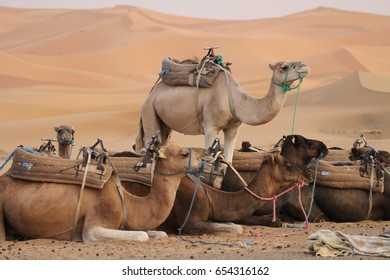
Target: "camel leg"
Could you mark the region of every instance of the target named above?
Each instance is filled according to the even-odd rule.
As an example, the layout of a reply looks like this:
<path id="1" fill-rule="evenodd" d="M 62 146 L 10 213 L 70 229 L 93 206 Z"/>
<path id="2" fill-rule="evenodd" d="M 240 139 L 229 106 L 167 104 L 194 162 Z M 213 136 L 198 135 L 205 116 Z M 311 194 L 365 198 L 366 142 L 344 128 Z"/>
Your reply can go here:
<path id="1" fill-rule="evenodd" d="M 164 139 L 161 139 L 161 134 L 160 119 L 154 109 L 154 105 L 149 101 L 148 103 L 148 101 L 142 106 L 141 111 L 142 126 L 144 133 L 143 142 L 145 148 L 148 144 L 148 140 L 149 142 L 155 132 L 160 131 L 159 135 L 158 136 L 161 141 Z"/>
<path id="2" fill-rule="evenodd" d="M 4 215 L 3 210 L 0 209 L 0 241 L 5 241 L 6 237 L 5 230 L 5 226 Z"/>
<path id="3" fill-rule="evenodd" d="M 228 161 L 232 162 L 234 149 L 238 135 L 238 127 L 236 128 L 232 128 L 224 130 L 224 154 Z"/>
<path id="4" fill-rule="evenodd" d="M 147 231 L 147 233 L 150 239 L 157 239 L 164 238 L 168 237 L 166 233 L 163 231 L 153 231 L 149 230 L 151 231 Z"/>
<path id="5" fill-rule="evenodd" d="M 243 232 L 243 228 L 239 225 L 232 223 L 223 223 L 209 222 L 199 221 L 192 224 L 191 227 L 185 230 L 190 233 L 195 232 L 193 233 L 208 234 L 219 234 L 217 233 L 230 234 L 241 235 Z"/>
<path id="6" fill-rule="evenodd" d="M 246 217 L 245 217 L 237 221 L 239 224 L 252 225 L 256 225 L 272 227 L 280 227 L 283 225 L 282 224 L 281 220 L 277 218 L 275 222 L 272 221 L 272 218 L 274 217 L 270 216 L 263 215 L 261 216 L 251 215 Z"/>
<path id="7" fill-rule="evenodd" d="M 147 232 L 143 231 L 130 231 L 110 229 L 105 228 L 101 227 L 95 227 L 90 229 L 86 232 L 83 232 L 83 242 L 85 243 L 93 241 L 112 240 L 127 240 L 144 241 L 149 240 L 149 236 Z"/>
<path id="8" fill-rule="evenodd" d="M 212 146 L 213 142 L 214 142 L 215 138 L 217 138 L 219 130 L 217 129 L 219 128 L 209 126 L 205 126 L 204 129 L 204 136 L 205 134 L 204 141 L 204 148 L 207 149 Z"/>

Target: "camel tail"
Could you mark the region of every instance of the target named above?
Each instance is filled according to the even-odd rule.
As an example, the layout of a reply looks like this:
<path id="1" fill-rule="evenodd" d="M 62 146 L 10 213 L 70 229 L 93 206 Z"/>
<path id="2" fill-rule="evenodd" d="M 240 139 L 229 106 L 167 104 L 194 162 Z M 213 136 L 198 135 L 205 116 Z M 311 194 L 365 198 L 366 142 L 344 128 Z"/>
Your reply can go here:
<path id="1" fill-rule="evenodd" d="M 139 132 L 136 138 L 135 143 L 133 147 L 133 149 L 137 152 L 144 148 L 144 141 L 145 131 L 144 133 L 142 118 L 140 118 L 139 125 Z"/>

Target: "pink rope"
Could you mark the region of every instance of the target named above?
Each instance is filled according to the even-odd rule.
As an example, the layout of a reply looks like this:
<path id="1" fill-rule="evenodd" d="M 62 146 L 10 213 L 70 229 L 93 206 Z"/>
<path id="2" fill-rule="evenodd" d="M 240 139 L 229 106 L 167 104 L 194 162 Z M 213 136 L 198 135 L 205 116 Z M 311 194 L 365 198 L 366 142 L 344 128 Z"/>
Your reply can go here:
<path id="1" fill-rule="evenodd" d="M 298 188 L 299 192 L 299 199 L 300 205 L 305 217 L 306 222 L 307 220 L 307 216 L 304 210 L 301 199 L 301 193 L 300 189 L 304 186 L 304 181 L 302 180 L 298 182 L 295 182 L 293 186 L 282 192 L 273 196 L 273 197 L 266 198 L 268 197 L 262 197 L 258 195 L 252 191 L 247 187 L 245 187 L 245 190 L 255 197 L 260 200 L 271 201 L 272 199 L 273 203 L 273 215 L 272 222 L 275 222 L 276 220 L 276 202 L 279 197 L 285 194 L 290 191 L 295 190 L 293 189 Z M 306 223 L 306 228 L 308 227 L 308 223 Z"/>

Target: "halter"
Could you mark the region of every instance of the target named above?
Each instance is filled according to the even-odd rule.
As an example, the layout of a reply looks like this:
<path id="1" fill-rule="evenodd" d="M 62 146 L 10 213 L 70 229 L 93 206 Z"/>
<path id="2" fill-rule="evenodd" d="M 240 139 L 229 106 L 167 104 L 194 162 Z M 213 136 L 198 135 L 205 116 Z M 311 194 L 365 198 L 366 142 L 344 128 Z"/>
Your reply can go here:
<path id="1" fill-rule="evenodd" d="M 281 87 L 283 93 L 289 91 L 290 91 L 299 87 L 303 80 L 303 76 L 302 78 L 300 72 L 298 72 L 299 82 L 297 86 L 293 87 L 290 87 L 292 86 L 286 84 L 287 82 L 287 78 L 291 68 L 293 64 L 293 62 L 291 62 L 288 67 L 283 83 L 277 83 L 273 77 L 272 78 L 272 83 Z"/>
<path id="2" fill-rule="evenodd" d="M 276 202 L 279 197 L 297 188 L 299 192 L 299 196 L 300 194 L 301 189 L 305 184 L 306 183 L 302 180 L 295 182 L 293 186 L 282 192 L 273 196 L 274 197 L 262 197 L 258 195 L 247 187 L 245 187 L 246 192 L 247 191 L 253 196 L 258 199 L 262 201 L 272 201 L 273 203 L 273 215 L 272 222 L 275 222 L 276 220 Z"/>

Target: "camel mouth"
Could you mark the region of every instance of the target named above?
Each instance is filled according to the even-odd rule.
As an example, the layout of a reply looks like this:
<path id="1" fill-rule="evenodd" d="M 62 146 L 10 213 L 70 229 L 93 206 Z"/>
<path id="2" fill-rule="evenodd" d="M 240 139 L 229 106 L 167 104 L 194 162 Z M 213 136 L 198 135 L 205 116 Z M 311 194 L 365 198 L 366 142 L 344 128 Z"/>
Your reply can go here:
<path id="1" fill-rule="evenodd" d="M 299 75 L 301 76 L 299 77 L 305 77 L 309 74 L 310 70 L 310 68 L 306 66 L 302 67 L 298 70 Z"/>

